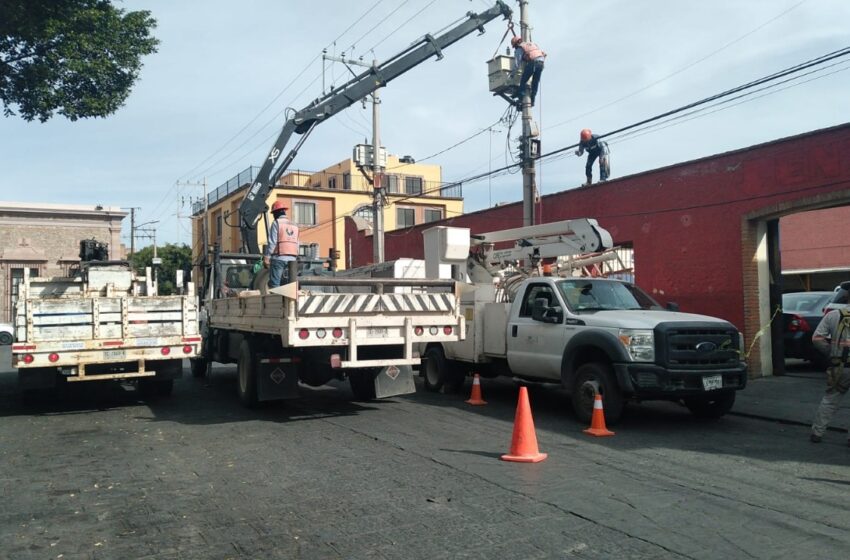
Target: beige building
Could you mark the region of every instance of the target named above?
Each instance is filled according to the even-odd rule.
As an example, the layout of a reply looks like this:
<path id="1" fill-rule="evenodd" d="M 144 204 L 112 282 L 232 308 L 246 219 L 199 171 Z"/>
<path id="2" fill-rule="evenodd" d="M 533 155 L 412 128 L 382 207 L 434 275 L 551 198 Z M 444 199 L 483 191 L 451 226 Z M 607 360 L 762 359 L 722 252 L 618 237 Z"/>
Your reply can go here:
<path id="1" fill-rule="evenodd" d="M 321 257 L 327 256 L 330 248 L 340 251 L 339 269 L 347 268 L 348 259 L 345 237 L 345 216 L 360 216 L 368 225 L 372 222 L 372 186 L 350 158 L 317 172 L 292 171 L 282 176 L 266 200 L 268 207 L 280 199 L 290 208 L 289 217 L 300 226 L 302 253 L 310 252 Z M 461 186 L 443 184 L 440 165 L 414 163 L 408 158 L 389 155 L 381 183 L 387 192 L 387 204 L 384 210 L 385 231 L 389 231 L 459 215 L 464 212 Z M 246 188 L 253 180 L 257 168 L 250 168 L 208 194 L 209 224 L 208 247 L 217 245 L 225 252 L 237 252 L 241 246 L 238 212 Z M 193 260 L 197 262 L 203 249 L 202 220 L 204 206 L 202 202 L 193 206 Z M 258 242 L 261 247 L 267 242 L 262 218 L 258 226 Z M 269 214 L 268 223 L 273 219 Z"/>
<path id="2" fill-rule="evenodd" d="M 124 258 L 121 242 L 121 220 L 128 214 L 117 207 L 0 202 L 0 322 L 9 322 L 17 295 L 17 287 L 23 278 L 25 269 L 29 269 L 31 275 L 42 276 L 58 276 L 67 275 L 70 268 L 79 262 L 79 242 L 84 239 L 95 239 L 109 244 L 110 259 L 117 260 Z"/>

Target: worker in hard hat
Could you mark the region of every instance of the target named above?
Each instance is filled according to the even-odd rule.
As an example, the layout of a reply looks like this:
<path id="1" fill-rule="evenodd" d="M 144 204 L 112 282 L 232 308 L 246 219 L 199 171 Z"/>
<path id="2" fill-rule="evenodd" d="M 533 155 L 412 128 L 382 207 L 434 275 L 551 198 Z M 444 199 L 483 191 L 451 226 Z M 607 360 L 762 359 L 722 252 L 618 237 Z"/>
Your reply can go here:
<path id="1" fill-rule="evenodd" d="M 286 213 L 288 209 L 283 202 L 278 200 L 272 206 L 271 210 L 274 220 L 270 228 L 267 244 L 265 248 L 263 262 L 265 267 L 269 269 L 268 288 L 274 288 L 290 282 L 289 273 L 289 262 L 296 260 L 299 252 L 299 238 L 300 232 L 298 226 L 290 222 Z"/>
<path id="2" fill-rule="evenodd" d="M 531 106 L 534 106 L 535 100 L 539 85 L 541 75 L 543 70 L 546 53 L 539 48 L 535 43 L 528 41 L 524 41 L 518 36 L 514 36 L 511 41 L 511 45 L 515 48 L 515 68 L 514 73 L 521 70 L 518 97 L 518 102 L 521 104 L 524 100 L 529 80 L 531 81 L 531 87 L 530 98 Z"/>
<path id="3" fill-rule="evenodd" d="M 588 154 L 585 171 L 587 180 L 584 186 L 589 186 L 592 182 L 592 167 L 595 160 L 599 158 L 600 180 L 605 181 L 609 178 L 610 172 L 610 167 L 609 152 L 607 143 L 603 141 L 589 129 L 583 129 L 580 134 L 579 148 L 574 153 L 578 156 L 582 156 L 585 150 Z"/>

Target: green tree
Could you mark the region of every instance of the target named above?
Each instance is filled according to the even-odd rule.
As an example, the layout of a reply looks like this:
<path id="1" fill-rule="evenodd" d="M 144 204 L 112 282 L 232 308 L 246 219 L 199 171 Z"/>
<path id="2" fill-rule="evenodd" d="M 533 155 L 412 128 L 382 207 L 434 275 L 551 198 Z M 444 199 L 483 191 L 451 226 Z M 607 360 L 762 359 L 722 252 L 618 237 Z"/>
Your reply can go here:
<path id="1" fill-rule="evenodd" d="M 37 118 L 44 123 L 55 111 L 73 121 L 81 118 L 104 117 L 113 113 L 124 104 L 140 71 L 142 56 L 155 52 L 158 41 L 150 34 L 157 24 L 148 11 L 126 11 L 113 6 L 109 0 L 0 0 L 0 97 L 7 117 L 18 112 L 27 122 Z"/>
<path id="2" fill-rule="evenodd" d="M 184 244 L 168 244 L 157 248 L 157 255 L 163 262 L 157 269 L 157 275 L 160 295 L 171 295 L 176 293 L 176 270 L 184 270 L 185 280 L 189 279 L 188 275 L 191 268 L 191 248 Z M 132 267 L 140 274 L 145 274 L 145 267 L 152 266 L 153 252 L 153 246 L 147 246 L 137 251 L 131 258 Z"/>

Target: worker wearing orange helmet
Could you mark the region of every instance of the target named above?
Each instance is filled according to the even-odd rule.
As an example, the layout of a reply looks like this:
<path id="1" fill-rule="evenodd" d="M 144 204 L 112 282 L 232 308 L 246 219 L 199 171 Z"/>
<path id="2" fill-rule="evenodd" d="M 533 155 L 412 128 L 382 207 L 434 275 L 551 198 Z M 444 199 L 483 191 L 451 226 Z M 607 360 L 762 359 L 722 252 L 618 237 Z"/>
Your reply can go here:
<path id="1" fill-rule="evenodd" d="M 579 148 L 575 152 L 576 156 L 581 156 L 586 151 L 588 154 L 585 171 L 587 180 L 584 186 L 589 186 L 592 182 L 592 167 L 595 160 L 599 158 L 600 180 L 605 181 L 609 178 L 610 172 L 610 167 L 609 152 L 607 143 L 603 141 L 589 129 L 583 129 L 580 134 Z"/>
<path id="2" fill-rule="evenodd" d="M 289 262 L 296 260 L 299 250 L 299 240 L 300 232 L 298 226 L 291 223 L 286 214 L 288 209 L 282 201 L 278 200 L 272 206 L 271 210 L 274 220 L 269 231 L 268 242 L 265 248 L 263 262 L 265 267 L 269 269 L 269 275 L 268 288 L 274 288 L 290 282 L 289 273 Z"/>
<path id="3" fill-rule="evenodd" d="M 529 80 L 531 81 L 531 87 L 530 98 L 531 106 L 534 106 L 535 100 L 539 85 L 541 75 L 543 70 L 546 53 L 534 43 L 529 41 L 523 41 L 521 37 L 515 35 L 511 40 L 511 44 L 515 50 L 515 69 L 512 74 L 522 69 L 520 79 L 518 98 L 519 103 L 523 102 L 526 93 Z"/>

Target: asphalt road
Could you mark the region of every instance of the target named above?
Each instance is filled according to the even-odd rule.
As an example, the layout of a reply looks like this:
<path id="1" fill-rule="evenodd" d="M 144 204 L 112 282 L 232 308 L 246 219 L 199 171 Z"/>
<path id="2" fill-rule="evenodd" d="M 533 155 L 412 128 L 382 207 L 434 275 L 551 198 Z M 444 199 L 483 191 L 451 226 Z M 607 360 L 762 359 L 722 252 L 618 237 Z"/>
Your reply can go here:
<path id="1" fill-rule="evenodd" d="M 683 409 L 668 404 L 632 406 L 611 439 L 585 437 L 560 390 L 533 386 L 530 391 L 539 444 L 549 459 L 539 464 L 512 464 L 497 459 L 509 446 L 517 391 L 512 381 L 484 381 L 485 407 L 468 407 L 461 396 L 424 393 L 370 403 L 351 403 L 347 386 L 304 390 L 304 398 L 248 412 L 236 402 L 234 368 L 217 368 L 209 385 L 185 375 L 171 398 L 145 403 L 132 388 L 116 385 L 80 387 L 26 406 L 18 399 L 15 373 L 0 373 L 0 558 L 353 558 L 841 558 L 850 550 L 850 449 L 838 444 L 814 446 L 806 442 L 807 428 L 732 416 L 713 422 L 696 421 Z M 8 371 L 8 350 L 0 350 L 0 369 Z"/>

